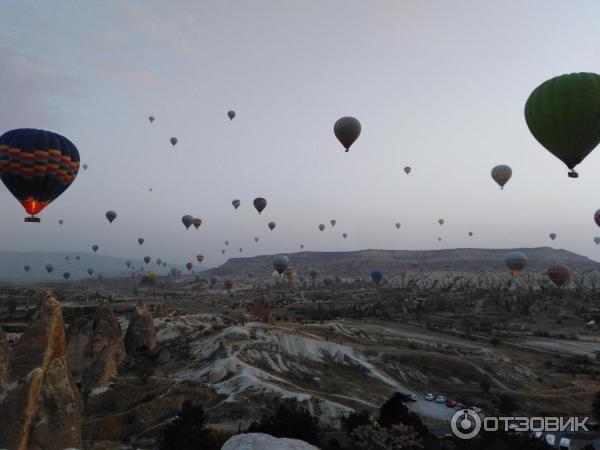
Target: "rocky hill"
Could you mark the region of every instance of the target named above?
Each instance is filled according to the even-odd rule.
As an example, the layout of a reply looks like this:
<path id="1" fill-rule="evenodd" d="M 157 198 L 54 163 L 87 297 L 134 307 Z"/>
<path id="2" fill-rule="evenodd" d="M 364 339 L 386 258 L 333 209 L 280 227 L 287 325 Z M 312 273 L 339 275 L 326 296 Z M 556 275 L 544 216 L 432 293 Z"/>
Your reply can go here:
<path id="1" fill-rule="evenodd" d="M 565 250 L 546 247 L 537 248 L 493 249 L 460 248 L 456 249 L 417 251 L 399 250 L 366 250 L 346 252 L 302 252 L 285 254 L 298 274 L 306 274 L 311 267 L 319 268 L 321 274 L 329 274 L 345 277 L 365 277 L 374 269 L 380 270 L 389 276 L 409 271 L 425 273 L 449 270 L 459 272 L 483 272 L 506 271 L 504 260 L 506 254 L 511 251 L 520 251 L 525 253 L 529 260 L 526 270 L 530 272 L 540 272 L 555 264 L 565 265 L 574 271 L 600 270 L 600 263 L 578 254 Z M 230 259 L 222 266 L 202 272 L 203 275 L 229 276 L 237 276 L 250 273 L 257 277 L 268 277 L 273 272 L 272 259 L 273 255 L 262 255 L 254 257 Z"/>

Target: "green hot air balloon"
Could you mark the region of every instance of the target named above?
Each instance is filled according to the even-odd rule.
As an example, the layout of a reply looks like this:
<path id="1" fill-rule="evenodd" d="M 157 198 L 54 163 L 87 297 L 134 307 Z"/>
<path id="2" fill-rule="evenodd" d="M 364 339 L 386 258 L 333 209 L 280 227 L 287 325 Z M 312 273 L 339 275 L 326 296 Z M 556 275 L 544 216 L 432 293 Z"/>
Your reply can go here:
<path id="1" fill-rule="evenodd" d="M 600 75 L 593 73 L 573 73 L 558 76 L 544 82 L 531 93 L 525 105 L 525 118 L 528 126 L 535 139 L 551 153 L 562 161 L 570 169 L 569 176 L 577 179 L 578 175 L 574 168 L 600 143 Z"/>

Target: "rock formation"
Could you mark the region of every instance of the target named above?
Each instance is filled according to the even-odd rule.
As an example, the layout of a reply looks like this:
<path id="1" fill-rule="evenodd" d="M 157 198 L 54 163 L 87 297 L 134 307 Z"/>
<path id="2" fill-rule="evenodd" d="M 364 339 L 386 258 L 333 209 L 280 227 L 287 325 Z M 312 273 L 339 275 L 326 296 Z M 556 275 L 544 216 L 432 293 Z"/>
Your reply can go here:
<path id="1" fill-rule="evenodd" d="M 40 300 L 32 322 L 23 335 L 16 348 L 10 353 L 8 367 L 8 385 L 0 397 L 0 447 L 15 450 L 55 450 L 81 446 L 81 421 L 83 406 L 76 386 L 67 365 L 67 350 L 63 319 L 60 304 L 52 295 L 48 295 Z"/>
<path id="2" fill-rule="evenodd" d="M 227 440 L 220 450 L 262 450 L 266 449 L 273 450 L 318 450 L 318 448 L 301 440 L 285 438 L 277 438 L 267 434 L 259 433 L 249 433 L 236 435 Z"/>
<path id="3" fill-rule="evenodd" d="M 148 350 L 153 351 L 156 346 L 156 333 L 153 318 L 147 307 L 143 303 L 138 302 L 134 310 L 127 329 L 125 337 L 125 348 L 128 354 L 133 354 L 139 351 Z"/>
<path id="4" fill-rule="evenodd" d="M 106 386 L 112 377 L 116 375 L 118 366 L 123 360 L 125 356 L 125 352 L 121 328 L 110 304 L 106 302 L 97 307 L 91 317 L 80 317 L 69 327 L 68 338 L 68 363 L 74 378 L 84 391 L 88 391 L 98 387 Z"/>
<path id="5" fill-rule="evenodd" d="M 9 356 L 7 344 L 6 339 L 1 327 L 0 328 L 0 394 L 3 390 L 5 385 L 6 379 L 6 373 L 8 362 L 8 356 Z"/>

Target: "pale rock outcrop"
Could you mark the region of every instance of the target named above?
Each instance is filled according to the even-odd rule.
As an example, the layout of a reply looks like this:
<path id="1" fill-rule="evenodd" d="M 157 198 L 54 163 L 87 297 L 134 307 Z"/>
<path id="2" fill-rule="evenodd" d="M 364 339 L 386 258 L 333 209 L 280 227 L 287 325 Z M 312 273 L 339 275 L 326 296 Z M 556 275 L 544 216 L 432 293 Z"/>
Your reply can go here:
<path id="1" fill-rule="evenodd" d="M 134 310 L 125 335 L 125 348 L 128 354 L 133 354 L 139 351 L 146 350 L 154 351 L 157 341 L 155 328 L 153 318 L 147 307 L 143 303 L 138 302 Z"/>
<path id="2" fill-rule="evenodd" d="M 301 440 L 285 438 L 277 438 L 267 434 L 259 433 L 249 433 L 236 435 L 227 440 L 220 450 L 263 450 L 267 449 L 272 450 L 318 450 L 318 448 Z"/>

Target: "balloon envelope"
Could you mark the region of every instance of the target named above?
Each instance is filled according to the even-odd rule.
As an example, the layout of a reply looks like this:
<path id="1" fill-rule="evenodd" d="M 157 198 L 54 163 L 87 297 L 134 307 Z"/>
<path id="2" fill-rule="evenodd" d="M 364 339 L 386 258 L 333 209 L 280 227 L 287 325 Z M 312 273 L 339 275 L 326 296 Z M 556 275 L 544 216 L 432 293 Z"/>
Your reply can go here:
<path id="1" fill-rule="evenodd" d="M 144 243 L 144 239 L 142 238 L 138 238 L 138 242 L 140 246 Z"/>
<path id="2" fill-rule="evenodd" d="M 197 256 L 196 254 L 196 258 L 198 262 L 198 263 L 202 263 L 203 259 L 204 261 L 204 256 L 200 254 L 198 254 Z"/>
<path id="3" fill-rule="evenodd" d="M 186 228 L 187 230 L 193 224 L 194 218 L 193 216 L 189 215 L 184 215 L 181 219 L 182 222 Z"/>
<path id="4" fill-rule="evenodd" d="M 99 248 L 99 246 L 97 245 L 93 245 L 92 248 L 93 251 L 96 252 L 97 252 L 97 251 Z"/>
<path id="5" fill-rule="evenodd" d="M 231 121 L 232 119 L 233 121 L 233 117 L 234 118 L 236 114 L 235 111 L 231 110 L 227 112 L 227 114 Z"/>
<path id="6" fill-rule="evenodd" d="M 336 225 L 336 220 L 332 219 L 330 222 L 331 225 L 334 226 Z"/>
<path id="7" fill-rule="evenodd" d="M 381 272 L 378 270 L 374 270 L 371 272 L 371 276 L 372 280 L 376 283 L 379 283 L 382 278 L 382 272 Z"/>
<path id="8" fill-rule="evenodd" d="M 332 285 L 334 281 L 333 277 L 329 276 L 325 276 L 324 278 L 323 276 L 323 284 L 327 287 L 331 286 Z"/>
<path id="9" fill-rule="evenodd" d="M 274 267 L 279 274 L 282 274 L 285 269 L 289 266 L 289 259 L 287 256 L 283 255 L 278 255 L 273 258 L 272 262 Z"/>
<path id="10" fill-rule="evenodd" d="M 199 218 L 194 218 L 192 222 L 192 225 L 197 229 L 201 226 L 202 222 L 203 221 Z"/>
<path id="11" fill-rule="evenodd" d="M 255 208 L 258 212 L 260 214 L 266 208 L 267 204 L 267 200 L 264 198 L 259 197 L 254 199 L 253 204 Z"/>
<path id="12" fill-rule="evenodd" d="M 143 259 L 146 264 L 147 264 L 151 261 L 151 257 L 147 256 L 146 255 Z"/>
<path id="13" fill-rule="evenodd" d="M 404 168 L 404 172 L 408 175 L 411 171 L 412 170 L 411 167 L 407 166 L 405 167 Z"/>
<path id="14" fill-rule="evenodd" d="M 600 244 L 600 237 L 594 237 L 594 241 L 597 245 Z"/>
<path id="15" fill-rule="evenodd" d="M 547 271 L 547 276 L 556 286 L 560 287 L 567 283 L 570 280 L 571 274 L 570 270 L 567 267 L 559 265 L 555 265 L 550 267 Z"/>
<path id="16" fill-rule="evenodd" d="M 318 227 L 321 232 L 325 229 L 325 225 L 323 224 L 319 224 L 319 226 Z"/>
<path id="17" fill-rule="evenodd" d="M 556 233 L 550 233 L 549 236 L 551 240 L 555 240 L 556 236 L 557 237 Z"/>
<path id="18" fill-rule="evenodd" d="M 491 175 L 494 181 L 503 189 L 504 185 L 509 181 L 512 175 L 512 170 L 509 166 L 505 165 L 497 165 L 491 170 Z"/>
<path id="19" fill-rule="evenodd" d="M 170 138 L 170 142 L 174 147 L 177 144 L 178 140 L 176 137 L 172 137 Z"/>
<path id="20" fill-rule="evenodd" d="M 509 252 L 505 258 L 505 262 L 507 266 L 511 271 L 512 275 L 515 276 L 522 274 L 523 270 L 526 265 L 528 261 L 527 257 L 524 253 L 520 252 Z"/>
<path id="21" fill-rule="evenodd" d="M 352 117 L 342 117 L 335 122 L 334 127 L 334 133 L 336 137 L 344 147 L 347 152 L 351 146 L 356 140 L 360 136 L 361 130 L 361 124 L 356 118 Z"/>
<path id="22" fill-rule="evenodd" d="M 268 225 L 269 229 L 272 231 L 276 226 L 275 222 L 269 222 Z"/>
<path id="23" fill-rule="evenodd" d="M 105 215 L 109 222 L 110 223 L 111 223 L 116 219 L 117 215 L 118 214 L 114 211 L 110 210 L 111 211 L 107 211 Z"/>
<path id="24" fill-rule="evenodd" d="M 234 199 L 232 202 L 232 204 L 236 210 L 241 204 L 241 201 L 238 199 Z"/>
<path id="25" fill-rule="evenodd" d="M 11 193 L 21 204 L 27 213 L 31 216 L 35 216 L 67 189 L 76 178 L 80 164 L 79 152 L 73 143 L 61 135 L 47 131 L 32 129 L 14 129 L 3 134 L 0 138 L 0 178 Z M 25 221 L 36 222 L 40 220 L 30 218 Z"/>

